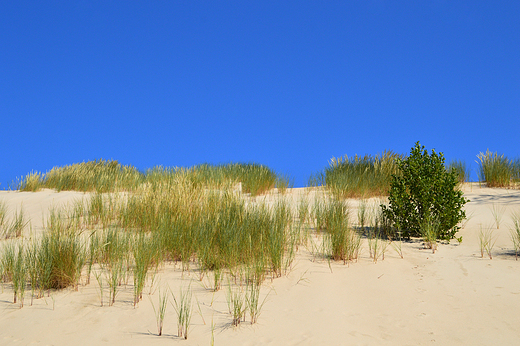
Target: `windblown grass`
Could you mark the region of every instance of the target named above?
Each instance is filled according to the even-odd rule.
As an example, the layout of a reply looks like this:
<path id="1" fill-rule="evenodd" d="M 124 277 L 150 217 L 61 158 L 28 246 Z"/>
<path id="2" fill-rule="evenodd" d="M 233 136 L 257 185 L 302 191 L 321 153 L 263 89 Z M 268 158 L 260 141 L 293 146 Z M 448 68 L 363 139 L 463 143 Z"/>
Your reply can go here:
<path id="1" fill-rule="evenodd" d="M 326 185 L 335 196 L 339 196 L 345 198 L 359 197 L 366 198 L 376 196 L 386 196 L 389 192 L 392 174 L 398 174 L 399 172 L 396 159 L 404 157 L 391 151 L 385 151 L 380 155 L 373 156 L 367 155 L 362 157 L 356 155 L 350 158 L 346 156 L 343 158 L 332 158 L 330 162 L 329 167 L 325 169 L 324 178 Z M 315 180 L 319 181 L 319 177 Z"/>

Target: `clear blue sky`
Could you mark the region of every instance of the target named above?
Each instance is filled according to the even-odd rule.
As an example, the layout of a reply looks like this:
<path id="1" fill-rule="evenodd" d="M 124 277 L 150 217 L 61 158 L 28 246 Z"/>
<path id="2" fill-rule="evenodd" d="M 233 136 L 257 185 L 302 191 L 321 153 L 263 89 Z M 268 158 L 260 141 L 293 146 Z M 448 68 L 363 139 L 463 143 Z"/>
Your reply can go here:
<path id="1" fill-rule="evenodd" d="M 97 159 L 112 159 L 144 169 L 156 166 L 190 166 L 201 163 L 258 162 L 293 177 L 297 186 L 305 185 L 310 174 L 326 167 L 331 157 L 359 154 L 376 154 L 385 149 L 407 154 L 416 141 L 444 153 L 447 159 L 462 159 L 476 171 L 476 154 L 489 148 L 513 158 L 520 157 L 520 1 L 260 1 L 5 1 L 0 7 L 0 116 L 2 127 L 0 138 L 0 188 L 6 189 L 11 181 L 34 170 L 44 172 L 56 166 Z"/>

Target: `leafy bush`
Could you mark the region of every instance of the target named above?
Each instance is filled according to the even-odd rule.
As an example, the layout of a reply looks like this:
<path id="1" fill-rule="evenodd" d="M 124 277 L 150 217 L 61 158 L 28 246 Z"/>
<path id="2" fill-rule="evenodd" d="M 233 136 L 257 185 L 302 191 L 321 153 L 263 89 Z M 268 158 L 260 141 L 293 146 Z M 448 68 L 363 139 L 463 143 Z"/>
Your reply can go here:
<path id="1" fill-rule="evenodd" d="M 469 201 L 463 197 L 463 193 L 457 188 L 458 182 L 457 174 L 452 170 L 446 170 L 442 153 L 437 154 L 433 149 L 430 154 L 417 142 L 406 159 L 396 160 L 400 170 L 400 175 L 393 175 L 392 179 L 388 206 L 382 205 L 383 212 L 406 237 L 421 236 L 420 225 L 424 220 L 433 218 L 439 221 L 437 238 L 448 240 L 454 237 L 459 228 L 457 224 L 465 218 L 464 204 Z"/>

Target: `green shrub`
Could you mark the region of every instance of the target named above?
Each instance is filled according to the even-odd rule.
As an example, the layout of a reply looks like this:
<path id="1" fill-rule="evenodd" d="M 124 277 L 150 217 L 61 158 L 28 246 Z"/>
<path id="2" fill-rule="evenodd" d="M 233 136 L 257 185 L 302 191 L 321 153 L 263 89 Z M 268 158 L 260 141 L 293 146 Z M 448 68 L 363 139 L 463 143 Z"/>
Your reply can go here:
<path id="1" fill-rule="evenodd" d="M 465 218 L 464 204 L 469 201 L 463 197 L 463 192 L 457 189 L 458 181 L 457 174 L 452 170 L 446 170 L 442 153 L 437 154 L 433 149 L 431 155 L 417 142 L 406 159 L 396 160 L 400 170 L 400 175 L 393 175 L 392 179 L 388 206 L 382 205 L 383 212 L 406 237 L 421 236 L 420 225 L 424 220 L 434 218 L 439 221 L 437 238 L 448 240 L 454 237 L 459 228 L 457 224 Z"/>

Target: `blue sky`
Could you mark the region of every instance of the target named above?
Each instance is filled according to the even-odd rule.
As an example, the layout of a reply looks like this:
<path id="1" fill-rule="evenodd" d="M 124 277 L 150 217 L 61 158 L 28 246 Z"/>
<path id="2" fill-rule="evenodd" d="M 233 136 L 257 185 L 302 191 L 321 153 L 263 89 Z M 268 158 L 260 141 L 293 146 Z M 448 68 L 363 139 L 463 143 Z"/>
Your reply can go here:
<path id="1" fill-rule="evenodd" d="M 305 186 L 310 174 L 326 167 L 331 157 L 359 154 L 377 154 L 386 149 L 407 154 L 416 141 L 445 154 L 446 159 L 462 159 L 476 171 L 476 154 L 489 148 L 512 158 L 519 157 L 520 65 L 520 1 L 353 1 L 21 1 L 3 2 L 0 11 L 0 116 L 2 127 L 0 138 L 0 190 L 8 187 L 11 181 L 34 170 L 45 172 L 53 167 L 96 159 L 112 159 L 144 169 L 156 166 L 190 166 L 201 163 L 258 162 L 294 178 L 296 186 Z"/>

